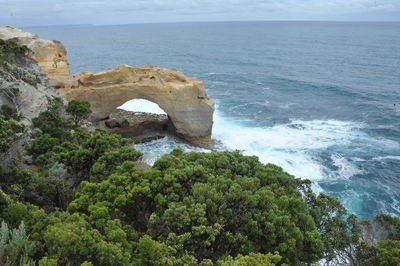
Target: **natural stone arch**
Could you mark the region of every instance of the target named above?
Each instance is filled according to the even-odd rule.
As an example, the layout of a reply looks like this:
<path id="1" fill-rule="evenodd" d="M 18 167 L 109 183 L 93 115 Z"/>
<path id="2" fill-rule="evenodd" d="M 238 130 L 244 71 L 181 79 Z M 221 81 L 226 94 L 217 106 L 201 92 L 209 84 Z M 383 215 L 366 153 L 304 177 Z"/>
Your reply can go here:
<path id="1" fill-rule="evenodd" d="M 146 66 L 137 68 L 126 65 L 122 65 L 114 69 L 108 70 L 94 74 L 88 72 L 84 72 L 72 77 L 70 81 L 65 86 L 60 88 L 60 93 L 68 99 L 80 99 L 89 101 L 97 114 L 107 114 L 127 101 L 133 99 L 145 99 L 153 102 L 159 105 L 168 115 L 175 128 L 178 135 L 192 142 L 200 144 L 205 144 L 210 143 L 213 120 L 214 104 L 211 98 L 207 95 L 201 82 L 195 78 L 188 78 L 176 70 L 172 69 L 163 69 L 152 66 Z"/>
<path id="2" fill-rule="evenodd" d="M 211 134 L 213 122 L 214 103 L 211 98 L 207 95 L 201 82 L 195 78 L 187 78 L 182 73 L 172 69 L 163 69 L 152 66 L 147 66 L 136 68 L 126 65 L 122 65 L 117 68 L 94 74 L 88 72 L 84 72 L 74 76 L 69 75 L 69 64 L 67 58 L 67 51 L 60 42 L 41 39 L 37 36 L 12 27 L 0 27 L 0 38 L 16 40 L 20 44 L 27 45 L 33 52 L 32 56 L 49 78 L 52 87 L 59 89 L 60 94 L 64 96 L 69 100 L 77 98 L 87 100 L 91 103 L 95 111 L 100 114 L 109 112 L 130 99 L 146 99 L 156 103 L 165 110 L 179 135 L 192 142 L 202 144 L 211 142 Z"/>

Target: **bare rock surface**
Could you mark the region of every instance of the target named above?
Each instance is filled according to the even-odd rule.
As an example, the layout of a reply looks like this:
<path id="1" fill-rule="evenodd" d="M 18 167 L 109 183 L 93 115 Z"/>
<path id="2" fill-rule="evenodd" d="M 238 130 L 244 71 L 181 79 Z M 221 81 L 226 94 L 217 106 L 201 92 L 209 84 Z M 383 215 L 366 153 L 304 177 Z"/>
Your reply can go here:
<path id="1" fill-rule="evenodd" d="M 56 97 L 60 96 L 56 90 L 50 86 L 49 81 L 46 75 L 38 65 L 36 61 L 31 58 L 31 53 L 27 50 L 22 49 L 12 52 L 0 54 L 0 105 L 4 104 L 8 104 L 16 107 L 21 117 L 22 122 L 30 126 L 33 118 L 46 109 L 48 104 L 48 98 Z M 4 28 L 0 28 L 0 31 Z"/>
<path id="2" fill-rule="evenodd" d="M 41 39 L 36 35 L 28 32 L 25 32 L 20 29 L 12 27 L 0 27 L 0 39 L 7 40 L 11 39 L 22 45 L 26 45 L 32 52 L 32 57 L 49 77 L 53 88 L 69 82 L 69 76 L 70 72 L 69 63 L 67 57 L 67 51 L 61 42 Z"/>
<path id="3" fill-rule="evenodd" d="M 111 113 L 107 119 L 99 122 L 97 126 L 111 133 L 118 133 L 125 137 L 133 138 L 136 144 L 168 136 L 174 136 L 175 130 L 173 125 L 167 115 L 156 114 L 140 112 L 133 112 L 117 109 Z"/>

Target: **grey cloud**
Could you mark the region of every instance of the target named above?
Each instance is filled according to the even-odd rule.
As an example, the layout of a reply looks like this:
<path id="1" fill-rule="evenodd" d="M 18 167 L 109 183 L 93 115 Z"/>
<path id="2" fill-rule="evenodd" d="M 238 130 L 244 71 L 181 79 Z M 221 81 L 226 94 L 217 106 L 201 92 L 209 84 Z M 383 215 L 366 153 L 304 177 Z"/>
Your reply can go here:
<path id="1" fill-rule="evenodd" d="M 104 24 L 132 23 L 141 22 L 155 22 L 189 20 L 188 14 L 192 15 L 194 20 L 248 20 L 271 19 L 330 19 L 351 13 L 363 14 L 367 17 L 375 12 L 395 14 L 400 14 L 400 0 L 394 0 L 273 0 L 0 0 L 0 24 L 16 25 L 65 24 L 81 23 Z M 184 13 L 186 17 L 179 17 Z"/>

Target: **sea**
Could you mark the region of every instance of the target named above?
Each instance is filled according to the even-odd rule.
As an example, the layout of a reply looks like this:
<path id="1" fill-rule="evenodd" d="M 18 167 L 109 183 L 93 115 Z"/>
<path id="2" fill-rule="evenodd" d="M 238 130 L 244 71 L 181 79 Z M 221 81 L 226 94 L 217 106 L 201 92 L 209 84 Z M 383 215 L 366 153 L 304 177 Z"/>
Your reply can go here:
<path id="1" fill-rule="evenodd" d="M 400 22 L 202 22 L 195 23 L 139 24 L 130 25 L 39 27 L 24 29 L 38 35 L 42 38 L 61 41 L 67 49 L 72 73 L 84 71 L 96 72 L 126 64 L 134 66 L 153 65 L 181 70 L 186 76 L 193 76 L 203 81 L 208 94 L 214 99 L 216 106 L 214 117 L 213 140 L 218 150 L 238 150 L 247 155 L 256 155 L 262 163 L 274 163 L 296 177 L 311 179 L 315 193 L 323 192 L 338 197 L 349 211 L 356 214 L 360 219 L 371 219 L 377 214 L 385 212 L 400 217 Z M 135 146 L 144 153 L 146 160 L 151 164 L 159 157 L 178 147 L 187 150 L 210 152 L 171 138 L 164 138 Z M 128 99 L 125 108 L 135 104 Z"/>

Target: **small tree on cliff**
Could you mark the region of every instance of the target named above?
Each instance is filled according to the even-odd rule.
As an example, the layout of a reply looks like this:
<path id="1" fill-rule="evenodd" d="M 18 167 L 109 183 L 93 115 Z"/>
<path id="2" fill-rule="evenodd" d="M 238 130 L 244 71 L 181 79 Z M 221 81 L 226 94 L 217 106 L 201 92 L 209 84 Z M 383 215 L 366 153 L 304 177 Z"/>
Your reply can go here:
<path id="1" fill-rule="evenodd" d="M 18 134 L 23 133 L 25 129 L 24 125 L 12 119 L 8 121 L 0 112 L 0 155 L 1 157 L 2 153 L 6 153 L 9 149 L 18 136 Z"/>
<path id="2" fill-rule="evenodd" d="M 73 100 L 69 102 L 67 107 L 66 110 L 73 118 L 75 126 L 78 126 L 82 120 L 88 117 L 92 111 L 91 108 L 90 103 L 86 101 L 80 100 Z"/>

